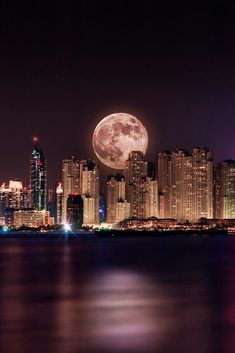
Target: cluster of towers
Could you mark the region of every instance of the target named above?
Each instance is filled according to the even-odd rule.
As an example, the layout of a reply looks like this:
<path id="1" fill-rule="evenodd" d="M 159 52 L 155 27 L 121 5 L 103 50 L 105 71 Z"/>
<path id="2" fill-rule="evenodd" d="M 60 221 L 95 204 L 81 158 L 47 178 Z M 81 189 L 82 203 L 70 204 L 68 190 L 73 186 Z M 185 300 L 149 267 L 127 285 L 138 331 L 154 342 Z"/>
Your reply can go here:
<path id="1" fill-rule="evenodd" d="M 149 167 L 152 165 L 145 160 L 142 152 L 138 151 L 134 151 L 129 154 L 129 157 L 125 164 L 123 175 L 109 176 L 107 184 L 107 223 L 116 223 L 130 217 L 141 219 L 153 217 L 158 217 L 158 192 L 157 181 L 151 168 Z"/>
<path id="2" fill-rule="evenodd" d="M 163 152 L 158 154 L 157 162 L 158 164 L 158 172 L 160 213 L 160 217 L 177 219 L 178 221 L 183 222 L 187 220 L 191 222 L 196 222 L 201 218 L 213 218 L 213 169 L 212 152 L 205 148 L 194 148 L 192 153 L 182 150 L 178 150 L 170 152 Z"/>
<path id="3" fill-rule="evenodd" d="M 79 161 L 73 156 L 62 161 L 62 185 L 59 184 L 56 191 L 56 195 L 57 223 L 75 223 L 79 225 L 83 224 L 88 225 L 99 224 L 99 168 L 96 162 L 92 160 L 83 160 Z"/>
<path id="4" fill-rule="evenodd" d="M 11 180 L 8 185 L 4 183 L 0 188 L 0 220 L 2 224 L 62 224 L 67 223 L 81 225 L 95 225 L 103 221 L 111 224 L 120 222 L 128 218 L 139 219 L 147 219 L 155 217 L 162 219 L 174 219 L 178 222 L 188 222 L 197 223 L 201 218 L 213 219 L 235 219 L 235 161 L 231 160 L 224 161 L 215 166 L 213 164 L 213 155 L 211 150 L 207 148 L 194 148 L 190 153 L 182 149 L 171 151 L 159 152 L 157 156 L 156 167 L 145 159 L 143 153 L 139 151 L 131 152 L 122 173 L 109 176 L 106 185 L 106 195 L 100 194 L 100 177 L 98 164 L 92 160 L 79 160 L 72 156 L 62 161 L 62 182 L 57 184 L 55 190 L 47 188 L 47 161 L 41 148 L 39 148 L 37 139 L 35 139 L 30 159 L 30 187 L 23 187 L 22 182 L 17 180 Z"/>
<path id="5" fill-rule="evenodd" d="M 106 186 L 107 214 L 107 223 L 117 223 L 131 217 L 141 218 L 158 217 L 158 197 L 157 182 L 149 173 L 149 163 L 145 160 L 142 152 L 136 151 L 131 152 L 127 161 L 122 175 L 118 174 L 109 176 Z M 57 188 L 56 196 L 57 202 L 57 223 L 74 223 L 88 225 L 98 224 L 101 219 L 103 214 L 105 213 L 101 204 L 102 199 L 99 190 L 99 169 L 97 163 L 91 160 L 83 160 L 79 161 L 73 157 L 63 160 L 62 177 L 62 183 Z"/>
<path id="6" fill-rule="evenodd" d="M 213 163 L 213 154 L 211 150 L 207 148 L 196 147 L 190 152 L 180 149 L 172 151 L 165 151 L 157 153 L 156 170 L 152 163 L 148 162 L 140 151 L 131 151 L 122 174 L 112 175 L 108 177 L 106 192 L 107 208 L 107 223 L 117 223 L 128 218 L 145 219 L 155 217 L 162 219 L 174 219 L 181 223 L 187 222 L 196 223 L 204 218 L 209 219 L 235 219 L 235 161 L 231 160 L 227 160 L 220 163 L 215 167 Z M 97 193 L 98 199 L 98 188 Z"/>
<path id="7" fill-rule="evenodd" d="M 11 180 L 7 186 L 4 182 L 0 188 L 0 220 L 1 224 L 13 224 L 18 225 L 27 224 L 33 225 L 48 224 L 52 222 L 49 211 L 47 211 L 48 202 L 47 193 L 47 162 L 42 149 L 39 148 L 38 143 L 36 136 L 33 140 L 33 148 L 30 157 L 30 185 L 27 187 L 23 187 L 22 181 L 16 180 Z"/>
<path id="8" fill-rule="evenodd" d="M 211 150 L 207 148 L 194 148 L 191 153 L 184 150 L 167 151 L 158 153 L 157 160 L 159 195 L 159 218 L 173 218 L 180 222 L 188 221 L 194 223 L 198 222 L 202 218 L 235 219 L 235 161 L 231 160 L 224 161 L 216 166 L 213 165 L 213 154 Z"/>

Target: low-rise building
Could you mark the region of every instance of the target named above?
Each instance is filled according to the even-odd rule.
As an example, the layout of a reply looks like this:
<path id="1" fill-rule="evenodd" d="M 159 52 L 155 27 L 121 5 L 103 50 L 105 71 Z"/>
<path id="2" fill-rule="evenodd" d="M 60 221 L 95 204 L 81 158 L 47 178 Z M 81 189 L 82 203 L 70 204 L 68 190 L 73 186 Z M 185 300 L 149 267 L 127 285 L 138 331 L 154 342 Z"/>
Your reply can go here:
<path id="1" fill-rule="evenodd" d="M 30 227 L 36 227 L 49 225 L 53 225 L 54 221 L 52 217 L 50 217 L 50 215 L 49 211 L 44 210 L 40 211 L 38 211 L 34 209 L 20 209 L 14 211 L 14 218 L 13 225 L 17 227 L 25 226 Z"/>
<path id="2" fill-rule="evenodd" d="M 177 226 L 177 220 L 168 218 L 164 219 L 160 219 L 155 217 L 153 217 L 146 219 L 138 219 L 133 217 L 120 222 L 120 229 L 125 230 L 129 229 L 138 230 L 145 230 L 166 229 L 175 229 Z"/>

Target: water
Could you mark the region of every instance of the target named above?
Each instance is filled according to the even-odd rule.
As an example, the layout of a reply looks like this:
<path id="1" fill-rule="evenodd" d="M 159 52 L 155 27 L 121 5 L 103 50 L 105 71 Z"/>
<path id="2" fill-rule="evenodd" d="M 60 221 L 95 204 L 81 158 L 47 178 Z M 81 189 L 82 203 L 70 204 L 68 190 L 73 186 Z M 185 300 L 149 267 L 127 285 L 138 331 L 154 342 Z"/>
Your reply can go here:
<path id="1" fill-rule="evenodd" d="M 120 239 L 116 238 L 67 240 L 57 239 L 0 239 L 0 353 L 105 353 L 110 352 L 119 353 L 187 353 L 233 353 L 235 345 L 235 238 L 231 237 L 200 238 L 170 237 L 158 237 L 154 238 Z"/>

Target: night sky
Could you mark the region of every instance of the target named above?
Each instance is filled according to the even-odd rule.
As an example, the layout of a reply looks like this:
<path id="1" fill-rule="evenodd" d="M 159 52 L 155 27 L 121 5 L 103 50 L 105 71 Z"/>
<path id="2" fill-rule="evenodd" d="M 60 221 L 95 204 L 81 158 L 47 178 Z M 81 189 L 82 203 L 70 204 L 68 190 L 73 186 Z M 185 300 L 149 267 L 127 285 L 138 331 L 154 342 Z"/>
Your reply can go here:
<path id="1" fill-rule="evenodd" d="M 214 150 L 216 161 L 235 157 L 235 6 L 225 0 L 207 1 L 130 1 L 126 0 L 110 1 L 80 0 L 15 2 L 4 0 L 0 6 L 0 115 L 1 119 L 0 160 L 0 183 L 11 178 L 18 178 L 29 184 L 29 156 L 32 148 L 31 137 L 35 134 L 40 135 L 40 142 L 48 159 L 48 173 L 50 185 L 61 178 L 61 159 L 73 154 L 80 158 L 95 158 L 91 143 L 93 130 L 101 118 L 113 112 L 123 111 L 137 116 L 149 130 L 150 142 L 147 158 L 154 160 L 156 153 L 161 150 L 182 147 L 190 149 L 194 146 L 206 145 Z"/>

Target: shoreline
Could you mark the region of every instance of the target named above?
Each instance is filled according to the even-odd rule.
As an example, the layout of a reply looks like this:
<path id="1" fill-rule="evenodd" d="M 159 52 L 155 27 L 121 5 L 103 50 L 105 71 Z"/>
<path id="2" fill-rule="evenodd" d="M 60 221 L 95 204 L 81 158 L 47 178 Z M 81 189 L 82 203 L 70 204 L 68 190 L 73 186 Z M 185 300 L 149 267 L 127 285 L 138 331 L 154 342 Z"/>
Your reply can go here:
<path id="1" fill-rule="evenodd" d="M 10 232 L 0 234 L 0 239 L 64 239 L 101 238 L 111 238 L 116 237 L 125 238 L 132 238 L 136 237 L 140 238 L 153 237 L 166 237 L 170 236 L 175 237 L 203 237 L 208 236 L 212 237 L 223 236 L 231 236 L 235 235 L 234 233 L 229 233 L 228 230 L 221 229 L 219 230 L 156 230 L 152 231 L 140 230 L 137 231 L 133 230 L 114 230 L 100 231 L 84 232 L 86 231 L 78 232 L 67 232 L 69 233 L 61 232 Z"/>

